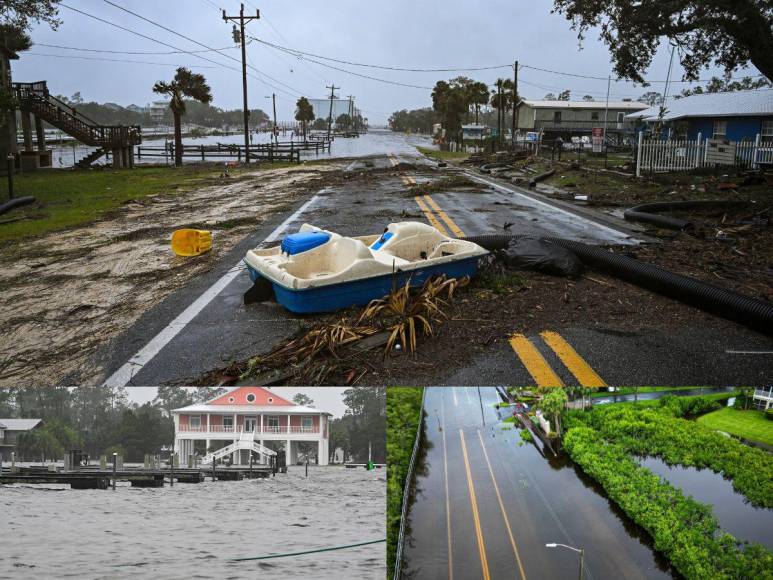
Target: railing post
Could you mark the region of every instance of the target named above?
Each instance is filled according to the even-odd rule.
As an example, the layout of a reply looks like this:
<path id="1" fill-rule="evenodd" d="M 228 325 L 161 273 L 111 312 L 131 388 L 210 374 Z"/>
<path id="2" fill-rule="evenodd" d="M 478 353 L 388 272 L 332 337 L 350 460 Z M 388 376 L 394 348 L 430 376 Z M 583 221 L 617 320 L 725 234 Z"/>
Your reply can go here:
<path id="1" fill-rule="evenodd" d="M 637 178 L 641 176 L 642 149 L 643 136 L 643 132 L 641 130 L 638 135 L 637 146 L 637 152 L 636 173 Z"/>
<path id="2" fill-rule="evenodd" d="M 757 132 L 755 139 L 754 147 L 752 151 L 752 158 L 751 169 L 758 169 L 757 157 L 761 142 L 761 134 Z"/>

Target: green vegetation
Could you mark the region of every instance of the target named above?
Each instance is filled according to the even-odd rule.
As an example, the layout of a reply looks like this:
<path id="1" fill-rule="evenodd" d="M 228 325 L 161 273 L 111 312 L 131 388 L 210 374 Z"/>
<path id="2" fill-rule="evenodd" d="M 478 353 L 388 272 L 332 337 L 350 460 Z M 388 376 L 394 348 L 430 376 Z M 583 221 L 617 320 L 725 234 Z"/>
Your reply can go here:
<path id="1" fill-rule="evenodd" d="M 528 429 L 521 429 L 519 432 L 522 441 L 527 442 L 531 442 L 533 441 L 533 437 L 531 433 Z"/>
<path id="2" fill-rule="evenodd" d="M 773 422 L 766 419 L 764 411 L 750 410 L 743 410 L 727 407 L 704 415 L 698 419 L 698 423 L 708 428 L 725 432 L 752 441 L 773 445 Z"/>
<path id="3" fill-rule="evenodd" d="M 730 480 L 735 490 L 744 495 L 753 505 L 773 508 L 773 457 L 764 451 L 744 445 L 738 441 L 721 435 L 697 422 L 682 419 L 703 414 L 720 408 L 720 403 L 710 397 L 681 397 L 667 396 L 657 401 L 657 406 L 638 407 L 629 405 L 613 405 L 595 409 L 590 413 L 571 413 L 570 422 L 574 425 L 580 422 L 594 429 L 608 441 L 621 445 L 624 450 L 635 455 L 660 457 L 668 464 L 708 468 Z"/>
<path id="4" fill-rule="evenodd" d="M 680 574 L 689 579 L 722 578 L 773 578 L 773 554 L 756 544 L 740 549 L 731 535 L 718 532 L 718 524 L 709 507 L 683 495 L 680 491 L 636 463 L 622 444 L 606 442 L 604 435 L 589 427 L 577 426 L 570 429 L 564 440 L 564 446 L 574 462 L 601 484 L 608 496 L 634 521 L 651 535 L 656 549 L 666 555 Z"/>
<path id="5" fill-rule="evenodd" d="M 433 159 L 445 161 L 457 161 L 465 159 L 469 157 L 469 153 L 463 152 L 441 151 L 424 147 L 417 147 L 417 150 L 422 154 Z"/>
<path id="6" fill-rule="evenodd" d="M 423 393 L 423 387 L 396 387 L 387 389 L 387 461 L 388 465 L 387 482 L 387 558 L 389 569 L 389 578 L 393 575 L 404 491 L 405 482 L 419 424 Z"/>
<path id="7" fill-rule="evenodd" d="M 684 386 L 686 387 L 617 387 L 614 392 L 604 391 L 594 391 L 590 396 L 593 398 L 607 397 L 617 395 L 626 395 L 638 393 L 638 394 L 654 392 L 688 390 L 696 387 Z"/>
<path id="8" fill-rule="evenodd" d="M 712 469 L 731 481 L 735 490 L 741 493 L 755 506 L 773 508 L 773 457 L 761 450 L 752 448 L 705 427 L 702 422 L 686 419 L 697 416 L 710 417 L 715 413 L 747 413 L 722 406 L 733 394 L 721 394 L 693 397 L 678 397 L 671 395 L 652 401 L 599 406 L 590 411 L 571 411 L 566 414 L 564 447 L 572 459 L 589 475 L 598 481 L 612 500 L 634 521 L 652 536 L 655 548 L 666 555 L 680 574 L 687 578 L 773 578 L 773 555 L 760 545 L 743 545 L 730 535 L 721 532 L 709 506 L 697 502 L 638 464 L 635 457 L 657 456 L 668 464 Z"/>
<path id="9" fill-rule="evenodd" d="M 128 201 L 165 193 L 179 194 L 196 188 L 219 183 L 219 177 L 223 172 L 223 166 L 186 166 L 182 168 L 156 167 L 138 167 L 134 169 L 81 171 L 58 170 L 29 173 L 16 176 L 14 184 L 16 197 L 32 195 L 36 197 L 36 203 L 16 210 L 1 217 L 6 219 L 10 217 L 18 220 L 0 225 L 0 242 L 42 235 L 49 232 L 85 224 L 101 218 L 107 213 L 120 207 Z M 233 175 L 235 170 L 228 170 Z"/>

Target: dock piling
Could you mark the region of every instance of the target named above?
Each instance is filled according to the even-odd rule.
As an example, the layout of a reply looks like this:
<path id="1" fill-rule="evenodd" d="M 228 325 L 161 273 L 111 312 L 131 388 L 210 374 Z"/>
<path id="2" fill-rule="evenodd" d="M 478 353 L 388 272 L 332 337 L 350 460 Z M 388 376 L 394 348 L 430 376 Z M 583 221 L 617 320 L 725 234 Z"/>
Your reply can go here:
<path id="1" fill-rule="evenodd" d="M 117 453 L 113 453 L 113 471 L 112 488 L 115 492 L 116 488 L 116 486 L 117 474 L 116 476 L 117 468 L 117 461 L 118 455 Z"/>
<path id="2" fill-rule="evenodd" d="M 173 454 L 172 460 L 170 462 L 170 487 L 173 487 L 174 483 L 174 472 L 175 460 L 177 456 L 176 454 Z"/>

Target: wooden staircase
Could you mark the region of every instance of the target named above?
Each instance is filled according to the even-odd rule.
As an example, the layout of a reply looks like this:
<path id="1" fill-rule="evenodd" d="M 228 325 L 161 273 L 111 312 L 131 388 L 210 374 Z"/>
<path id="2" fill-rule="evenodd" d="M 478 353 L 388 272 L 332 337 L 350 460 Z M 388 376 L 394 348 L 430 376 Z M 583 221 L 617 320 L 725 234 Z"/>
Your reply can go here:
<path id="1" fill-rule="evenodd" d="M 140 126 L 102 125 L 84 115 L 68 104 L 50 95 L 45 81 L 30 83 L 12 83 L 12 90 L 22 112 L 30 113 L 77 139 L 82 143 L 99 149 L 77 163 L 78 166 L 86 167 L 107 152 L 132 147 L 141 143 L 142 139 Z"/>
<path id="2" fill-rule="evenodd" d="M 75 163 L 75 166 L 84 169 L 90 167 L 96 160 L 100 158 L 108 152 L 100 147 L 86 156 L 82 158 Z"/>

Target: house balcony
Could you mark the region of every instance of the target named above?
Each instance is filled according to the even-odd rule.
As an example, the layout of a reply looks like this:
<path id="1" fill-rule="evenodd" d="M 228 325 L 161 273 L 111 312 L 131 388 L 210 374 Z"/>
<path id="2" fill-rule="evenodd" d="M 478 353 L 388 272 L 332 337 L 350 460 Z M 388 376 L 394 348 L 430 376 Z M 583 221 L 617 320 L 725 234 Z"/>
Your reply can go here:
<path id="1" fill-rule="evenodd" d="M 269 439 L 310 439 L 315 440 L 321 438 L 321 432 L 319 427 L 312 426 L 308 427 L 287 425 L 275 426 L 259 425 L 252 429 L 246 430 L 243 425 L 233 426 L 216 425 L 195 427 L 188 425 L 180 425 L 177 431 L 177 438 L 186 439 L 236 439 L 243 433 L 253 433 L 256 438 Z"/>
<path id="2" fill-rule="evenodd" d="M 754 394 L 754 399 L 761 399 L 769 402 L 773 402 L 773 387 L 769 387 L 771 388 L 755 389 Z"/>

